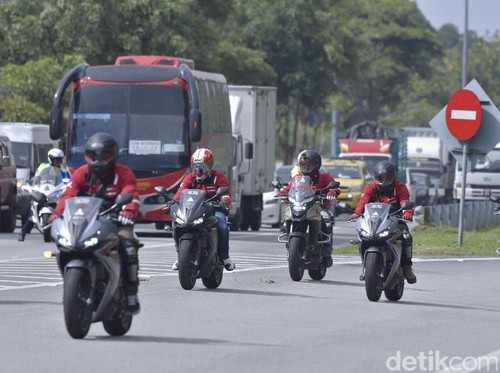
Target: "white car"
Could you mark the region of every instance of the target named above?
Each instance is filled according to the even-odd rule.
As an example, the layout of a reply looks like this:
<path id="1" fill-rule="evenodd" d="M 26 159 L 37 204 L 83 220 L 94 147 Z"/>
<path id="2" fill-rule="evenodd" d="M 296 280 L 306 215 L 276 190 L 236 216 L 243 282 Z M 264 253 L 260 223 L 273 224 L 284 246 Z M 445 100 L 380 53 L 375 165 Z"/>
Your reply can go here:
<path id="1" fill-rule="evenodd" d="M 283 220 L 282 217 L 282 213 L 284 208 L 278 199 L 274 198 L 277 192 L 275 191 L 272 191 L 263 193 L 263 208 L 261 218 L 261 223 L 263 224 L 270 225 L 274 228 L 279 228 Z"/>

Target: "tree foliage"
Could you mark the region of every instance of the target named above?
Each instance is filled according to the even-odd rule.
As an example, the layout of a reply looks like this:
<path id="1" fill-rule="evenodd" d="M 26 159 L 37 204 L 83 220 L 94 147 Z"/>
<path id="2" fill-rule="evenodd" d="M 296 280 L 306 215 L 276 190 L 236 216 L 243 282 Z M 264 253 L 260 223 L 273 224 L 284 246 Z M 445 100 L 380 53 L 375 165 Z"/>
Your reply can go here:
<path id="1" fill-rule="evenodd" d="M 278 87 L 278 111 L 277 146 L 279 158 L 290 163 L 298 151 L 309 146 L 327 154 L 330 148 L 331 111 L 340 112 L 339 130 L 362 120 L 374 120 L 397 127 L 409 125 L 425 126 L 460 86 L 463 37 L 453 25 L 446 25 L 437 31 L 433 29 L 412 0 L 260 0 L 256 2 L 241 0 L 8 0 L 0 2 L 0 119 L 7 121 L 22 121 L 45 122 L 58 81 L 66 71 L 82 61 L 92 64 L 111 64 L 120 55 L 172 55 L 194 59 L 197 69 L 223 73 L 230 84 L 255 85 L 272 85 Z M 497 83 L 500 75 L 500 35 L 481 37 L 469 32 L 468 81 L 475 77 L 494 102 L 500 100 L 500 88 Z"/>

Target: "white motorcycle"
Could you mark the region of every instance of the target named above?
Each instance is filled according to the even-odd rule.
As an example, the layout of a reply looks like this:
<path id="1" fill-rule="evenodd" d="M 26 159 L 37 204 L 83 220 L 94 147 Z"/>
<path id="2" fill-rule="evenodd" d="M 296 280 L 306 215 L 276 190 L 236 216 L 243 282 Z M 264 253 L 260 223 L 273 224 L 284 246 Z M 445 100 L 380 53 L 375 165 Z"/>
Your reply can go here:
<path id="1" fill-rule="evenodd" d="M 46 168 L 28 184 L 23 185 L 21 189 L 27 192 L 32 196 L 39 193 L 42 196 L 35 198 L 31 198 L 30 202 L 32 214 L 31 218 L 36 228 L 43 236 L 45 242 L 51 242 L 51 233 L 50 226 L 47 226 L 49 217 L 53 214 L 60 197 L 66 189 L 69 178 L 62 173 L 59 168 L 55 167 Z"/>

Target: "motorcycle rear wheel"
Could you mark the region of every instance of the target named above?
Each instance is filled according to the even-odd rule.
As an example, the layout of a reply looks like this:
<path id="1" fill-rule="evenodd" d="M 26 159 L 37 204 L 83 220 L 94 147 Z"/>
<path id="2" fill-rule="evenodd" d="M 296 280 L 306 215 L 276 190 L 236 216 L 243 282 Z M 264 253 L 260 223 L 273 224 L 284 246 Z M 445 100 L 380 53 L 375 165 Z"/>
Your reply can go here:
<path id="1" fill-rule="evenodd" d="M 365 263 L 365 288 L 366 294 L 368 299 L 375 302 L 379 300 L 381 296 L 383 285 L 383 267 L 382 256 L 376 253 L 370 252 L 366 254 Z"/>
<path id="2" fill-rule="evenodd" d="M 289 240 L 289 259 L 288 257 L 289 265 L 289 272 L 290 276 L 293 281 L 300 281 L 303 277 L 305 266 L 305 262 L 303 256 L 305 245 L 305 241 L 303 238 L 292 236 Z"/>
<path id="3" fill-rule="evenodd" d="M 81 339 L 85 337 L 89 331 L 92 317 L 92 303 L 90 298 L 92 289 L 89 273 L 84 268 L 68 268 L 64 276 L 63 306 L 65 322 L 68 333 L 75 339 Z"/>
<path id="4" fill-rule="evenodd" d="M 218 264 L 214 266 L 214 268 L 209 277 L 202 278 L 202 281 L 205 287 L 210 289 L 214 289 L 219 287 L 222 281 L 223 275 L 223 266 L 219 264 Z"/>
<path id="5" fill-rule="evenodd" d="M 42 230 L 44 242 L 50 242 L 52 241 L 51 236 L 51 229 L 52 228 L 48 227 Z M 42 214 L 42 226 L 46 226 L 48 224 L 48 220 L 50 216 L 50 214 Z"/>
<path id="6" fill-rule="evenodd" d="M 198 271 L 198 264 L 199 258 L 197 258 L 197 252 L 196 247 L 193 241 L 189 240 L 181 240 L 179 244 L 178 263 L 179 280 L 182 288 L 186 290 L 191 290 L 194 286 L 196 282 Z"/>

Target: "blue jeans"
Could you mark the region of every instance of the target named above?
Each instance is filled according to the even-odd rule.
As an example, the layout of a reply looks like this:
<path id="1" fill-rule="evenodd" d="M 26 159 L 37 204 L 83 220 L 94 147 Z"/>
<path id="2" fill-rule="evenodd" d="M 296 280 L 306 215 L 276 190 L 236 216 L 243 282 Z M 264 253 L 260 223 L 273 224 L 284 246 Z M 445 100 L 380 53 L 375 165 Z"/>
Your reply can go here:
<path id="1" fill-rule="evenodd" d="M 225 260 L 225 259 L 229 258 L 229 229 L 227 223 L 227 217 L 223 212 L 219 211 L 215 211 L 215 216 L 217 220 L 216 226 L 218 233 L 218 254 L 221 260 Z"/>

